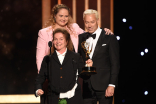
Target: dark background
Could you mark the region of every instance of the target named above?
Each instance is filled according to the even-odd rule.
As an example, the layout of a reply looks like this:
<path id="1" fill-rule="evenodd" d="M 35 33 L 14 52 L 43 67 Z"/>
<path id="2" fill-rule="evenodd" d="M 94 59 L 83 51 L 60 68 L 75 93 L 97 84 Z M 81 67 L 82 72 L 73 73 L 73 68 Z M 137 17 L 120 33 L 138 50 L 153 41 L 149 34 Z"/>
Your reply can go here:
<path id="1" fill-rule="evenodd" d="M 0 0 L 0 79 L 0 94 L 28 94 L 33 93 L 34 84 L 34 80 L 36 76 L 37 72 L 36 63 L 36 56 L 35 58 L 36 52 L 36 47 L 38 30 L 42 28 L 41 19 L 42 15 L 41 11 L 41 0 Z"/>
<path id="2" fill-rule="evenodd" d="M 119 84 L 115 95 L 116 99 L 115 100 L 117 104 L 123 104 L 121 103 L 128 104 L 155 104 L 154 98 L 156 97 L 155 92 L 155 88 L 154 83 L 156 78 L 155 77 L 155 70 L 156 48 L 155 37 L 156 33 L 153 30 L 155 26 L 153 21 L 153 17 L 152 13 L 154 13 L 155 9 L 154 7 L 153 9 L 152 3 L 147 0 L 115 0 L 114 3 L 114 34 L 120 36 L 121 39 L 119 40 L 120 48 L 120 59 L 121 65 L 119 77 Z M 140 53 L 142 51 L 144 52 L 145 47 L 146 48 L 150 51 L 149 52 L 144 54 L 144 56 L 141 56 Z M 128 19 L 126 23 L 122 22 L 123 17 L 124 18 Z M 143 92 L 148 91 L 148 95 L 145 96 Z M 132 30 L 129 29 L 129 26 L 132 26 Z"/>
<path id="3" fill-rule="evenodd" d="M 155 94 L 155 65 L 156 55 L 155 36 L 153 19 L 154 11 L 156 9 L 151 9 L 152 3 L 145 0 L 139 0 L 141 1 L 133 0 L 114 0 L 114 34 L 121 37 L 119 41 L 120 47 L 120 59 L 121 66 L 119 76 L 119 83 L 116 89 L 115 94 L 115 104 L 154 104 Z M 0 79 L 0 94 L 33 94 L 34 80 L 37 74 L 36 59 L 36 47 L 38 32 L 42 27 L 42 12 L 41 14 L 42 9 L 41 0 L 0 0 Z M 150 51 L 143 56 L 139 55 L 141 51 L 144 51 L 145 47 Z M 127 19 L 126 23 L 121 22 L 123 18 Z M 144 95 L 144 91 L 148 91 L 148 95 Z M 129 26 L 132 26 L 132 30 L 129 29 Z"/>

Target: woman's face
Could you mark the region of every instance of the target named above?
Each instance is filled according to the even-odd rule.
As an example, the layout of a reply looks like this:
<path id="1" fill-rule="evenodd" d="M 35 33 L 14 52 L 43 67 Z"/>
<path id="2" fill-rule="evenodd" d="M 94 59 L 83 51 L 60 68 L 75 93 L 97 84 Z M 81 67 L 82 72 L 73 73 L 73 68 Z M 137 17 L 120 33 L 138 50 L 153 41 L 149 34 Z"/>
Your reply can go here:
<path id="1" fill-rule="evenodd" d="M 69 13 L 67 9 L 60 9 L 59 11 L 55 16 L 56 24 L 57 24 L 62 27 L 63 27 L 68 23 L 69 17 Z"/>
<path id="2" fill-rule="evenodd" d="M 55 35 L 54 33 L 54 38 L 53 42 L 54 46 L 55 47 L 57 51 L 64 52 L 66 50 L 67 42 L 63 34 L 61 33 L 56 33 Z"/>

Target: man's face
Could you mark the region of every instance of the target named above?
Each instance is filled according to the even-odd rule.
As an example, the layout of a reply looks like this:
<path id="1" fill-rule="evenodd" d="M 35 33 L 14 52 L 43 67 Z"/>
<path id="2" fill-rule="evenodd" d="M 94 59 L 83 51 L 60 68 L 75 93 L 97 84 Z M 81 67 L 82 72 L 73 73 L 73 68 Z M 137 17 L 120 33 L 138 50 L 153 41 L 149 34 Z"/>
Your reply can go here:
<path id="1" fill-rule="evenodd" d="M 85 28 L 86 28 L 88 32 L 92 34 L 93 33 L 97 30 L 98 26 L 98 22 L 99 22 L 96 18 L 95 14 L 87 14 L 86 16 L 85 14 L 84 20 Z"/>

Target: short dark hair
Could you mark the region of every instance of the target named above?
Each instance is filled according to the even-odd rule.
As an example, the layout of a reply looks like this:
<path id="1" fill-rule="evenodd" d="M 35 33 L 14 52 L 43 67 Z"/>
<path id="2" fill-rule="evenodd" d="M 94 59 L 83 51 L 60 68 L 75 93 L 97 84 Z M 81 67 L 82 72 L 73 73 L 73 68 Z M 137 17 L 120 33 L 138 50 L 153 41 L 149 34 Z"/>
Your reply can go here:
<path id="1" fill-rule="evenodd" d="M 67 44 L 67 49 L 71 51 L 73 51 L 73 44 L 71 40 L 69 32 L 66 30 L 61 28 L 57 28 L 57 29 L 53 31 L 53 40 L 56 33 L 62 33 L 64 36 L 66 40 Z M 55 49 L 54 45 L 53 44 L 51 51 L 53 53 Z"/>

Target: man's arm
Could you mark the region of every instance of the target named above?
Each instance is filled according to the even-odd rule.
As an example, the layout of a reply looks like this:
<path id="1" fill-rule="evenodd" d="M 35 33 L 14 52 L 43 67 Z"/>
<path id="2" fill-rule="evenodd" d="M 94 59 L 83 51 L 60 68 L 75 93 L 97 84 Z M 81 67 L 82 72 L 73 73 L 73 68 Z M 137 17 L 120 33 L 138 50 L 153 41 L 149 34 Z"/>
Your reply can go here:
<path id="1" fill-rule="evenodd" d="M 115 86 L 117 83 L 119 70 L 120 66 L 119 59 L 119 45 L 117 40 L 115 36 L 111 36 L 110 45 L 109 50 L 111 65 L 110 82 L 108 83 L 110 83 L 107 89 L 106 90 L 105 96 L 108 97 L 115 95 L 114 94 Z"/>
<path id="2" fill-rule="evenodd" d="M 118 42 L 116 38 L 116 36 L 109 36 L 111 37 L 109 49 L 110 58 L 111 66 L 111 74 L 110 72 L 111 75 L 110 80 L 110 84 L 112 84 L 116 85 L 117 83 L 118 75 L 120 66 L 119 53 L 119 46 Z"/>

